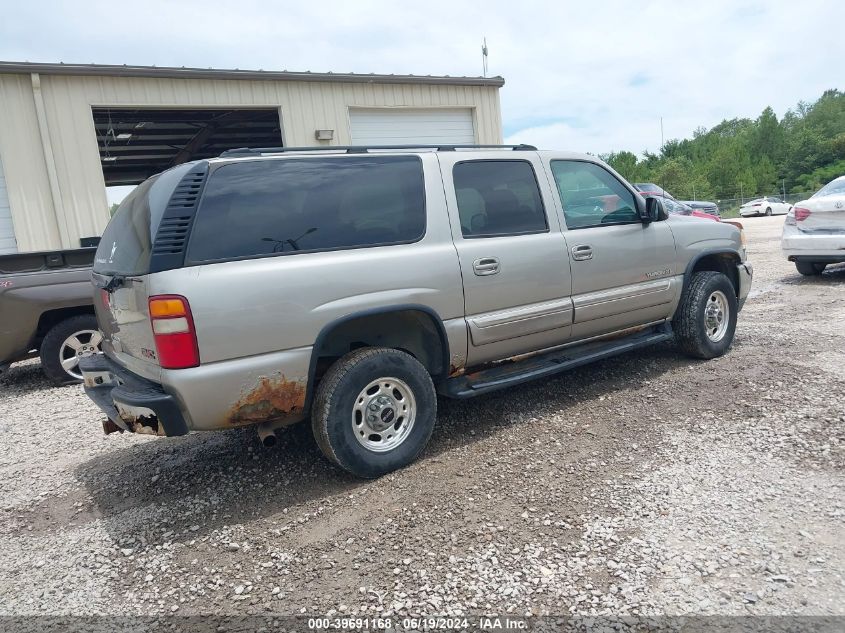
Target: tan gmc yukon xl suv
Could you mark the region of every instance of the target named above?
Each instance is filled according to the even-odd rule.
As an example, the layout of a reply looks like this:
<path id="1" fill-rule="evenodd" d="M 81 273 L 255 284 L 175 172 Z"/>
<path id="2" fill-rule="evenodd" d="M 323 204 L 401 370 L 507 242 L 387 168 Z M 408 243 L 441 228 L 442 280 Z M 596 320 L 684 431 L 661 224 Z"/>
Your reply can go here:
<path id="1" fill-rule="evenodd" d="M 437 394 L 462 399 L 550 375 L 593 361 L 673 338 L 682 352 L 706 360 L 727 352 L 752 278 L 741 229 L 730 224 L 666 215 L 657 199 L 644 200 L 628 182 L 595 157 L 523 146 L 233 149 L 218 158 L 181 165 L 145 181 L 124 201 L 106 229 L 94 262 L 95 305 L 105 354 L 81 359 L 86 392 L 108 416 L 104 428 L 169 436 L 255 424 L 265 444 L 272 444 L 276 428 L 310 418 L 317 442 L 328 459 L 357 476 L 374 477 L 406 465 L 420 455 L 435 427 Z"/>

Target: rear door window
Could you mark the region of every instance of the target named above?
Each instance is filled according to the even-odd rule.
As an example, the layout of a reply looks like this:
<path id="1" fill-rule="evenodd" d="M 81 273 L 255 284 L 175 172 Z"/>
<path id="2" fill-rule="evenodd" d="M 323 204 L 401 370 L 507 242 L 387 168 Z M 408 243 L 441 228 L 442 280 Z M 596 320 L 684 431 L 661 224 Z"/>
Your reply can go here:
<path id="1" fill-rule="evenodd" d="M 425 233 L 426 217 L 422 163 L 416 156 L 369 156 L 348 158 L 295 158 L 238 162 L 224 165 L 211 174 L 198 210 L 188 249 L 188 261 L 199 262 L 293 253 L 408 243 L 421 239 Z"/>
<path id="2" fill-rule="evenodd" d="M 516 160 L 485 160 L 461 162 L 454 166 L 453 177 L 462 231 L 464 238 L 473 238 L 528 234 L 548 231 L 546 216 L 534 171 L 530 163 Z"/>

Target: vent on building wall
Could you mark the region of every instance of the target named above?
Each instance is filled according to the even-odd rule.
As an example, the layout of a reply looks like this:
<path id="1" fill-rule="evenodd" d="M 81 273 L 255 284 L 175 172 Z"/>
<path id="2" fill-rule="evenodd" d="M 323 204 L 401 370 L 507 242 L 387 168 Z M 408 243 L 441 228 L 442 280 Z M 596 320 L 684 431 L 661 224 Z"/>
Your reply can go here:
<path id="1" fill-rule="evenodd" d="M 181 267 L 184 263 L 185 249 L 202 190 L 208 173 L 208 163 L 204 162 L 196 165 L 185 175 L 175 189 L 166 207 L 157 231 L 152 250 L 150 264 L 150 272 L 157 272 Z"/>

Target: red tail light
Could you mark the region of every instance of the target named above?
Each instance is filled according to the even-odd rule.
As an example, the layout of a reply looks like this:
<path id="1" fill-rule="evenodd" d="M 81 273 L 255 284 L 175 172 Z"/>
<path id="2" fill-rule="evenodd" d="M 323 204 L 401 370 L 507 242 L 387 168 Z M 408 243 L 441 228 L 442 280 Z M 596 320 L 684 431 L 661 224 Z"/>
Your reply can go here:
<path id="1" fill-rule="evenodd" d="M 811 211 L 809 209 L 798 207 L 794 207 L 793 209 L 795 220 L 798 222 L 805 220 L 811 215 Z"/>
<path id="2" fill-rule="evenodd" d="M 159 361 L 162 368 L 169 369 L 178 369 L 199 366 L 199 355 L 195 329 L 188 301 L 184 297 L 176 295 L 157 295 L 149 298 L 149 313 Z"/>
<path id="3" fill-rule="evenodd" d="M 761 203 L 755 203 L 750 206 L 754 207 L 760 207 L 761 205 Z"/>
<path id="4" fill-rule="evenodd" d="M 103 306 L 107 309 L 111 308 L 110 307 L 109 303 L 110 299 L 109 294 L 105 289 L 101 289 L 100 292 L 101 299 Z"/>

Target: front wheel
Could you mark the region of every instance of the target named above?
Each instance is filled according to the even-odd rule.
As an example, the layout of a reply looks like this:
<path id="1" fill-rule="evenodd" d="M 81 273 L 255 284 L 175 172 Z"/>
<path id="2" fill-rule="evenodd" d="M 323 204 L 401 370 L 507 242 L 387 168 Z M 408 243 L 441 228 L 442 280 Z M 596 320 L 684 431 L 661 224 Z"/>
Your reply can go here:
<path id="1" fill-rule="evenodd" d="M 817 276 L 822 274 L 827 264 L 823 263 L 804 261 L 796 261 L 795 263 L 797 271 L 801 274 L 807 276 Z"/>
<path id="2" fill-rule="evenodd" d="M 402 351 L 385 348 L 363 348 L 349 353 L 332 365 L 317 387 L 312 414 L 312 429 L 317 443 L 327 458 L 350 473 L 363 478 L 374 478 L 402 467 L 414 461 L 427 444 L 433 431 L 436 417 L 436 393 L 429 373 L 414 357 Z"/>
<path id="3" fill-rule="evenodd" d="M 724 355 L 729 349 L 734 337 L 738 310 L 738 303 L 733 285 L 724 274 L 713 271 L 702 271 L 693 274 L 683 293 L 673 324 L 679 348 L 685 353 L 696 358 L 710 359 Z"/>

